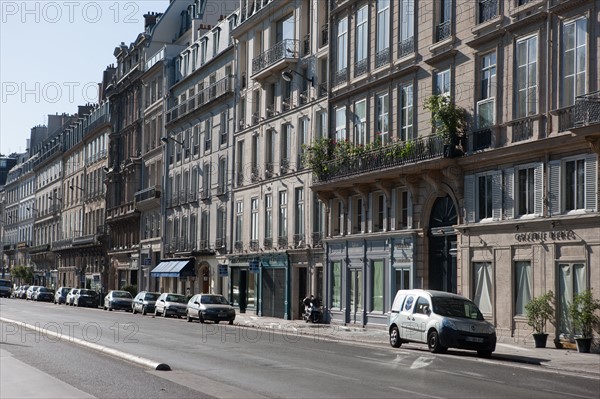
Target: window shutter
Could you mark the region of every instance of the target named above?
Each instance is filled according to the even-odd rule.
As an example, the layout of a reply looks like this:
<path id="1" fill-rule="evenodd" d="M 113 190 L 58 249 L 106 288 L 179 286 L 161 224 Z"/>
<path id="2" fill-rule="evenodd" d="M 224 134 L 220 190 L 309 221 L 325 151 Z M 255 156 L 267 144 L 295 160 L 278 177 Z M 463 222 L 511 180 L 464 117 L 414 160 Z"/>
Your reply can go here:
<path id="1" fill-rule="evenodd" d="M 548 212 L 549 216 L 559 215 L 561 212 L 561 197 L 562 193 L 560 181 L 561 177 L 561 160 L 549 162 L 548 166 L 549 174 L 549 184 L 547 196 L 549 201 L 548 206 Z"/>
<path id="2" fill-rule="evenodd" d="M 466 223 L 475 223 L 475 215 L 474 192 L 475 192 L 474 188 L 475 176 L 471 175 L 466 175 L 464 179 L 464 201 L 465 215 L 464 215 Z"/>
<path id="3" fill-rule="evenodd" d="M 587 211 L 594 211 L 598 210 L 597 203 L 598 184 L 597 167 L 598 162 L 596 154 L 591 154 L 585 157 L 585 200 L 584 206 Z"/>
<path id="4" fill-rule="evenodd" d="M 412 193 L 409 191 L 407 195 L 407 202 L 408 200 L 407 209 L 407 228 L 411 229 L 413 226 L 413 204 Z"/>
<path id="5" fill-rule="evenodd" d="M 495 222 L 502 219 L 502 172 L 497 170 L 492 176 L 492 218 Z"/>
<path id="6" fill-rule="evenodd" d="M 504 170 L 504 204 L 506 215 L 506 219 L 514 219 L 514 170 L 515 169 L 512 168 Z"/>
<path id="7" fill-rule="evenodd" d="M 541 216 L 543 213 L 543 199 L 544 195 L 543 188 L 544 187 L 543 180 L 543 163 L 540 163 L 535 166 L 534 173 L 534 214 L 537 216 Z"/>

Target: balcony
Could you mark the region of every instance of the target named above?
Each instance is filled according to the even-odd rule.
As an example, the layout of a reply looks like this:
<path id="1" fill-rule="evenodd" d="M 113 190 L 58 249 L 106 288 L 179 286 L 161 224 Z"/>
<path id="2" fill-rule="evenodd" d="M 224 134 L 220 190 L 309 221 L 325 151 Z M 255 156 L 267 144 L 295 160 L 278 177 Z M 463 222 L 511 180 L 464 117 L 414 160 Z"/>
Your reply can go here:
<path id="1" fill-rule="evenodd" d="M 414 53 L 414 36 L 404 40 L 399 43 L 398 57 L 401 58 L 410 54 Z"/>
<path id="2" fill-rule="evenodd" d="M 451 33 L 451 20 L 447 20 L 437 25 L 436 30 L 436 36 L 437 42 L 443 41 L 444 40 L 450 37 Z"/>
<path id="3" fill-rule="evenodd" d="M 378 68 L 389 63 L 390 57 L 390 48 L 388 47 L 378 52 L 375 56 L 375 68 Z"/>
<path id="4" fill-rule="evenodd" d="M 600 90 L 595 92 L 576 97 L 574 109 L 574 127 L 581 127 L 593 125 L 600 123 Z"/>
<path id="5" fill-rule="evenodd" d="M 534 121 L 532 117 L 527 117 L 516 120 L 512 122 L 512 142 L 517 142 L 527 140 L 533 137 L 533 129 Z"/>
<path id="6" fill-rule="evenodd" d="M 443 139 L 437 136 L 429 136 L 405 142 L 390 144 L 354 155 L 335 154 L 334 158 L 316 165 L 311 165 L 315 183 L 323 183 L 351 176 L 377 172 L 385 169 L 414 164 L 428 160 L 450 156 L 452 154 L 445 154 L 445 147 Z"/>
<path id="7" fill-rule="evenodd" d="M 135 209 L 134 202 L 128 202 L 106 210 L 106 220 L 108 221 L 113 220 L 119 218 L 123 218 L 137 215 Z"/>
<path id="8" fill-rule="evenodd" d="M 321 34 L 320 47 L 322 47 L 328 44 L 328 25 L 327 23 L 323 25 L 321 29 Z"/>
<path id="9" fill-rule="evenodd" d="M 266 180 L 274 176 L 274 163 L 272 162 L 267 162 L 265 166 L 265 173 L 264 175 Z"/>
<path id="10" fill-rule="evenodd" d="M 278 239 L 278 247 L 282 248 L 286 248 L 288 245 L 288 240 L 287 236 L 279 236 Z"/>
<path id="11" fill-rule="evenodd" d="M 313 248 L 322 248 L 323 246 L 323 233 L 319 232 L 313 232 L 311 236 Z"/>
<path id="12" fill-rule="evenodd" d="M 282 70 L 294 67 L 291 65 L 297 63 L 299 59 L 299 41 L 294 39 L 285 39 L 270 48 L 252 60 L 252 74 L 255 79 L 262 79 L 273 74 L 276 74 Z"/>
<path id="13" fill-rule="evenodd" d="M 310 41 L 310 34 L 306 34 L 303 41 L 303 56 L 305 56 L 309 55 L 311 50 Z"/>
<path id="14" fill-rule="evenodd" d="M 367 58 L 357 61 L 354 67 L 354 77 L 356 77 L 360 76 L 364 74 L 368 71 L 368 62 Z"/>
<path id="15" fill-rule="evenodd" d="M 490 148 L 491 144 L 492 130 L 488 127 L 486 128 L 482 128 L 471 132 L 471 140 L 473 148 L 472 149 L 473 151 L 477 151 L 485 149 Z"/>
<path id="16" fill-rule="evenodd" d="M 265 238 L 263 241 L 263 247 L 266 249 L 272 249 L 273 245 L 273 241 L 272 238 Z"/>
<path id="17" fill-rule="evenodd" d="M 570 106 L 557 110 L 556 113 L 558 117 L 558 133 L 566 132 L 570 130 L 574 127 L 575 123 L 574 118 L 574 112 L 575 106 Z"/>
<path id="18" fill-rule="evenodd" d="M 135 193 L 134 197 L 135 201 L 135 208 L 138 210 L 147 210 L 156 207 L 160 207 L 161 185 L 156 185 L 142 190 Z"/>
<path id="19" fill-rule="evenodd" d="M 244 247 L 244 245 L 243 241 L 236 241 L 234 244 L 234 248 L 236 252 L 240 252 L 243 251 Z"/>
<path id="20" fill-rule="evenodd" d="M 232 93 L 234 88 L 233 81 L 233 77 L 230 75 L 221 79 L 200 91 L 194 96 L 191 97 L 186 101 L 171 108 L 167 111 L 166 122 L 171 123 L 216 100 L 227 94 Z"/>
<path id="21" fill-rule="evenodd" d="M 217 250 L 221 250 L 225 248 L 226 244 L 226 239 L 224 238 L 217 238 L 215 241 L 215 247 Z"/>
<path id="22" fill-rule="evenodd" d="M 249 246 L 250 250 L 255 252 L 259 250 L 259 241 L 257 240 L 251 240 Z"/>
<path id="23" fill-rule="evenodd" d="M 337 86 L 347 82 L 347 68 L 343 68 L 338 70 L 334 73 L 333 82 L 333 86 Z"/>
<path id="24" fill-rule="evenodd" d="M 305 235 L 303 234 L 294 234 L 293 240 L 294 238 L 294 244 L 295 248 L 305 248 L 306 246 Z"/>

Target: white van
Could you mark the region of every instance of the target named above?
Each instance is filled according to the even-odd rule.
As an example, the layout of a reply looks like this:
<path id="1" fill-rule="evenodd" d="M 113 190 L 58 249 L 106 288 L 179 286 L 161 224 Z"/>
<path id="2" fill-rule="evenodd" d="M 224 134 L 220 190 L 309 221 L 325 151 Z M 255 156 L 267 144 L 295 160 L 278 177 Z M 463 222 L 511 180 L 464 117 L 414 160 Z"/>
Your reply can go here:
<path id="1" fill-rule="evenodd" d="M 443 353 L 449 348 L 476 350 L 479 356 L 489 357 L 495 349 L 496 343 L 496 332 L 494 326 L 485 320 L 476 305 L 468 299 L 459 295 L 439 291 L 427 290 L 401 290 L 397 293 L 388 316 L 388 328 L 391 346 L 398 348 L 402 343 L 413 342 L 427 343 L 429 350 L 434 353 Z"/>

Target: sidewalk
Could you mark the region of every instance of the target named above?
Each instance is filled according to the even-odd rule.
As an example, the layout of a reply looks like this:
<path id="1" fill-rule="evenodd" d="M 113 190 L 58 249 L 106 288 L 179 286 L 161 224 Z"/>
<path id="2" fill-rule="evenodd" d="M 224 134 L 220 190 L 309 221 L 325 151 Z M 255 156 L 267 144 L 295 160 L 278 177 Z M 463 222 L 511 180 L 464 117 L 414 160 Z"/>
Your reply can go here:
<path id="1" fill-rule="evenodd" d="M 549 342 L 552 347 L 542 348 L 534 348 L 533 338 L 529 344 L 516 343 L 511 340 L 504 339 L 499 341 L 490 361 L 498 361 L 507 365 L 522 364 L 554 371 L 592 377 L 600 379 L 600 355 L 580 353 L 573 349 L 557 349 Z M 234 325 L 278 331 L 289 336 L 296 335 L 310 336 L 321 340 L 331 340 L 341 342 L 355 342 L 360 344 L 389 346 L 387 330 L 385 326 L 368 326 L 364 328 L 357 326 L 347 326 L 336 324 L 318 324 L 306 323 L 301 320 L 286 320 L 268 317 L 260 317 L 253 314 L 241 314 L 237 313 Z M 401 346 L 404 348 L 422 351 L 427 351 L 427 345 L 411 343 Z M 465 356 L 478 358 L 474 351 L 464 351 Z M 456 353 L 464 353 L 458 349 Z"/>

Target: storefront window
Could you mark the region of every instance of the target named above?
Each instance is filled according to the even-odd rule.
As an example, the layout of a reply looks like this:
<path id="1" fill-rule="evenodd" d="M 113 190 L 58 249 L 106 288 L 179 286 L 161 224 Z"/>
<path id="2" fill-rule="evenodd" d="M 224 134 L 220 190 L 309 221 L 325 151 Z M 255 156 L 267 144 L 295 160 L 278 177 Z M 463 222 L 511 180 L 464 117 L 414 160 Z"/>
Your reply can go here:
<path id="1" fill-rule="evenodd" d="M 341 260 L 336 262 L 332 262 L 332 305 L 331 303 L 332 308 L 341 308 Z"/>
<path id="2" fill-rule="evenodd" d="M 492 265 L 488 262 L 477 262 L 473 264 L 473 272 L 474 296 L 473 300 L 483 314 L 492 314 L 492 302 L 491 298 L 492 286 Z"/>
<path id="3" fill-rule="evenodd" d="M 525 306 L 529 303 L 532 298 L 532 288 L 531 284 L 532 280 L 531 261 L 518 261 L 515 265 L 515 315 L 525 315 Z"/>
<path id="4" fill-rule="evenodd" d="M 574 333 L 570 320 L 568 309 L 573 300 L 573 297 L 586 289 L 585 265 L 581 263 L 561 263 L 558 265 L 559 291 L 558 299 L 559 303 L 559 322 L 560 332 L 571 335 Z"/>
<path id="5" fill-rule="evenodd" d="M 372 307 L 371 311 L 379 312 L 383 312 L 383 305 L 384 269 L 384 260 L 375 260 L 371 262 L 371 267 L 372 299 Z"/>
<path id="6" fill-rule="evenodd" d="M 393 294 L 394 294 L 399 290 L 403 290 L 410 289 L 410 270 L 408 269 L 396 269 L 395 272 L 395 284 Z"/>

